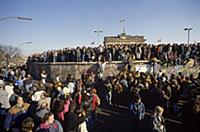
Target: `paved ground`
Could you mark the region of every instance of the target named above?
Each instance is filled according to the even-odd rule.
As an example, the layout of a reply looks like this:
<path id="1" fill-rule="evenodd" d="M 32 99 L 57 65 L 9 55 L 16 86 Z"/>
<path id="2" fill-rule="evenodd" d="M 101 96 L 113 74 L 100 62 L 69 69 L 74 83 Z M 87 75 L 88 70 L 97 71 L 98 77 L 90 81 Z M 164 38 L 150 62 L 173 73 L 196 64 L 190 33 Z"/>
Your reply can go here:
<path id="1" fill-rule="evenodd" d="M 95 132 L 131 132 L 130 127 L 131 129 L 130 120 L 127 108 L 123 106 L 118 107 L 120 108 L 113 107 L 109 106 L 111 107 L 106 107 L 100 108 L 98 114 L 98 119 L 95 126 Z M 178 121 L 177 117 L 173 117 L 173 115 L 171 118 L 165 117 L 166 120 L 167 132 L 183 131 L 181 122 L 179 121 Z M 148 132 L 148 126 L 149 116 L 152 111 L 147 109 L 146 112 L 145 118 L 141 124 L 139 128 L 139 132 Z"/>
<path id="2" fill-rule="evenodd" d="M 116 107 L 105 105 L 105 87 L 104 87 L 102 82 L 100 81 L 98 82 L 97 82 L 95 87 L 96 87 L 99 92 L 99 95 L 101 99 L 102 103 L 102 105 L 98 112 L 97 122 L 96 123 L 95 128 L 95 132 L 131 132 L 130 116 L 129 115 L 127 107 L 132 97 L 131 94 L 127 93 L 123 94 L 120 98 L 120 107 Z M 153 97 L 145 93 L 142 93 L 142 98 L 146 108 L 146 111 L 145 118 L 139 127 L 139 132 L 148 132 L 148 124 L 150 115 L 157 104 L 157 100 Z M 179 132 L 183 131 L 182 123 L 181 123 L 179 118 L 178 117 L 173 115 L 171 111 L 166 110 L 164 111 L 164 115 L 166 122 L 167 132 Z"/>

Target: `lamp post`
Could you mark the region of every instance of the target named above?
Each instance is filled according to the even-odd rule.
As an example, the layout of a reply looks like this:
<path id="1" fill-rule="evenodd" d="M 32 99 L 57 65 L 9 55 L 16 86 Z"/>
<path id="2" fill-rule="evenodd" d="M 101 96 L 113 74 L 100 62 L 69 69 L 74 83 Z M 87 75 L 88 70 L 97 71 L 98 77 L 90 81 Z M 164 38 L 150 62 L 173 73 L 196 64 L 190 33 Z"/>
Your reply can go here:
<path id="1" fill-rule="evenodd" d="M 24 42 L 20 44 L 19 44 L 12 53 L 11 48 L 9 52 L 8 50 L 8 53 L 6 55 L 6 65 L 8 65 L 10 61 L 14 58 L 18 51 L 21 46 L 31 44 L 34 42 Z"/>
<path id="2" fill-rule="evenodd" d="M 10 55 L 8 52 L 6 55 L 6 64 L 8 65 L 9 64 L 9 60 L 16 54 L 19 48 L 23 45 L 33 43 L 31 42 L 26 42 L 22 43 L 18 46 L 17 46 L 15 51 L 13 52 L 15 53 L 11 53 L 11 48 L 10 51 Z M 8 19 L 15 19 L 28 21 L 32 21 L 32 18 L 17 16 L 7 16 L 9 17 L 4 17 L 0 18 L 0 22 Z"/>
<path id="3" fill-rule="evenodd" d="M 28 41 L 30 42 L 24 42 L 20 44 L 17 46 L 15 51 L 13 51 L 15 52 L 11 54 L 10 57 L 11 58 L 13 58 L 17 53 L 20 47 L 24 45 L 32 44 L 34 42 Z"/>
<path id="4" fill-rule="evenodd" d="M 6 17 L 0 18 L 0 22 L 1 21 L 9 19 L 14 19 L 23 20 L 32 21 L 32 18 L 25 17 L 15 16 L 8 16 L 10 17 Z"/>
<path id="5" fill-rule="evenodd" d="M 194 29 L 192 28 L 185 28 L 184 30 L 188 32 L 188 42 L 187 42 L 189 46 L 190 42 L 190 31 Z"/>
<path id="6" fill-rule="evenodd" d="M 103 31 L 98 29 L 99 30 L 95 30 L 94 33 L 96 33 L 98 38 L 97 37 L 98 41 L 98 46 L 99 44 L 99 39 L 100 33 L 104 32 Z"/>

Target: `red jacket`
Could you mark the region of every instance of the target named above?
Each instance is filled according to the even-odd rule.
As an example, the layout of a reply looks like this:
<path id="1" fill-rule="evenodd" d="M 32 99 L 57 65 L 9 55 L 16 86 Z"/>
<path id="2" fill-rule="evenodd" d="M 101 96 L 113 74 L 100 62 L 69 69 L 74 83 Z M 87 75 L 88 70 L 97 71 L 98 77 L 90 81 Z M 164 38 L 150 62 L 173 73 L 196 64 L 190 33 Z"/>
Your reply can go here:
<path id="1" fill-rule="evenodd" d="M 100 99 L 99 98 L 95 93 L 92 97 L 92 111 L 95 111 L 96 107 L 100 105 Z"/>

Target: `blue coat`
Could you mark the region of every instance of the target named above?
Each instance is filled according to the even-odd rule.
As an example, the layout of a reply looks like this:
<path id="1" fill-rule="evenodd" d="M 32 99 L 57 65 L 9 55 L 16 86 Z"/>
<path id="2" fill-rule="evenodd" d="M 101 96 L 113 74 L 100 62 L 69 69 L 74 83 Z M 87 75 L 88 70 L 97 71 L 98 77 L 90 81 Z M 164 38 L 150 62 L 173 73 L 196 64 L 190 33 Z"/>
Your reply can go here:
<path id="1" fill-rule="evenodd" d="M 143 119 L 145 115 L 145 107 L 143 103 L 141 102 L 139 103 L 130 103 L 128 108 L 131 114 L 132 118 L 133 118 L 137 121 L 139 121 Z"/>

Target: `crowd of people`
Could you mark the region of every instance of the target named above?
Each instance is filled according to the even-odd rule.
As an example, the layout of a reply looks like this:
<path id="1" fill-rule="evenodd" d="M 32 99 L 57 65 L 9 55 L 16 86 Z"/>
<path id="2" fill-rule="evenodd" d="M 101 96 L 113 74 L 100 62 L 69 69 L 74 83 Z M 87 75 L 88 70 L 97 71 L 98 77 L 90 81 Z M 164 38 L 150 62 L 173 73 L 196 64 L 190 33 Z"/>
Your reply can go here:
<path id="1" fill-rule="evenodd" d="M 93 132 L 97 114 L 96 113 L 96 109 L 100 104 L 100 100 L 97 94 L 95 87 L 90 87 L 90 89 L 86 89 L 83 84 L 83 80 L 73 80 L 69 77 L 66 84 L 59 81 L 57 77 L 53 83 L 47 83 L 45 79 L 45 72 L 41 72 L 41 80 L 37 81 L 32 78 L 30 74 L 28 74 L 25 67 L 16 68 L 4 67 L 0 69 L 1 73 L 0 80 L 0 119 L 1 117 L 0 129 L 1 131 L 20 132 L 29 132 L 33 131 L 38 132 L 88 132 Z"/>
<path id="2" fill-rule="evenodd" d="M 134 96 L 133 102 L 129 105 L 129 109 L 131 113 L 133 124 L 138 125 L 141 119 L 143 119 L 145 108 L 144 106 L 150 104 L 154 107 L 159 107 L 164 110 L 165 108 L 166 113 L 170 113 L 176 117 L 180 117 L 184 127 L 184 130 L 188 132 L 192 131 L 196 132 L 200 130 L 199 126 L 200 120 L 200 73 L 196 78 L 194 75 L 186 76 L 180 72 L 178 75 L 172 74 L 169 76 L 160 70 L 157 74 L 145 73 L 133 72 L 126 70 L 124 70 L 114 77 L 105 83 L 107 90 L 107 103 L 112 102 L 114 106 L 118 106 L 123 104 L 127 105 L 127 103 L 131 101 Z M 155 124 L 156 120 L 151 128 L 157 129 L 159 128 L 154 128 L 159 124 Z M 133 130 L 137 130 L 137 127 L 134 127 Z M 166 128 L 163 128 L 163 131 L 158 132 L 164 132 Z M 183 106 L 180 106 L 180 102 L 185 102 L 181 104 Z M 122 100 L 122 98 L 127 100 L 124 102 L 126 100 Z M 112 96 L 110 99 L 110 94 Z M 141 101 L 142 98 L 143 104 Z M 159 130 L 154 130 L 157 131 Z"/>
<path id="3" fill-rule="evenodd" d="M 188 59 L 193 59 L 195 62 L 195 64 L 199 64 L 200 60 L 199 55 L 200 57 L 200 43 L 196 43 L 198 44 L 162 44 L 157 45 L 149 44 L 125 45 L 117 45 L 103 46 L 101 45 L 97 47 L 88 47 L 82 46 L 84 47 L 70 48 L 63 48 L 65 49 L 47 51 L 39 54 L 33 54 L 31 57 L 30 55 L 28 61 L 31 62 L 94 62 L 99 61 L 99 58 L 105 58 L 105 61 L 117 61 L 138 60 L 150 60 L 154 57 L 161 61 L 161 64 L 174 65 L 181 65 L 185 63 Z"/>
<path id="4" fill-rule="evenodd" d="M 163 111 L 170 111 L 172 108 L 172 113 L 176 116 L 182 116 L 181 120 L 185 128 L 186 132 L 190 131 L 195 132 L 199 131 L 200 103 L 200 73 L 198 77 L 191 76 L 184 76 L 181 72 L 177 75 L 173 74 L 169 77 L 160 70 L 157 74 L 133 72 L 125 69 L 115 76 L 106 78 L 105 79 L 96 77 L 93 72 L 83 74 L 80 79 L 74 79 L 68 76 L 67 80 L 60 80 L 59 75 L 51 82 L 46 81 L 47 73 L 45 71 L 41 71 L 41 76 L 40 80 L 35 80 L 27 72 L 26 67 L 13 68 L 7 67 L 1 67 L 0 86 L 0 117 L 2 121 L 0 124 L 1 130 L 10 131 L 17 131 L 28 132 L 32 131 L 41 132 L 45 131 L 54 132 L 93 132 L 97 116 L 97 109 L 100 104 L 105 104 L 117 107 L 120 105 L 124 105 L 129 106 L 130 115 L 133 129 L 136 130 L 141 121 L 144 119 L 145 113 L 145 108 L 150 102 L 155 108 L 149 121 L 149 127 L 151 131 L 165 132 L 167 128 L 164 122 Z M 184 106 L 180 108 L 178 105 L 179 100 L 184 100 L 185 102 Z"/>

